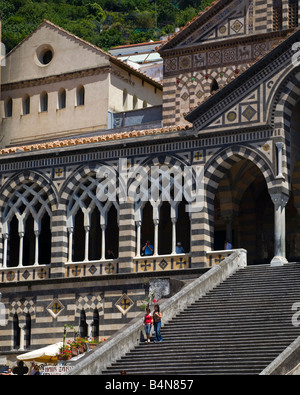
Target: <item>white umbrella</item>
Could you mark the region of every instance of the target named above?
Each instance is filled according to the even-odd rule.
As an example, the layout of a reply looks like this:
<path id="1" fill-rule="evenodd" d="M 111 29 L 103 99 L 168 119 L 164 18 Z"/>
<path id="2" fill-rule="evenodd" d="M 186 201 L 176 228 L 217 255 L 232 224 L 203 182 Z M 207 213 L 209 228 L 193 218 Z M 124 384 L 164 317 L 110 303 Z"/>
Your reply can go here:
<path id="1" fill-rule="evenodd" d="M 53 363 L 57 362 L 57 358 L 56 356 L 59 352 L 59 348 L 63 346 L 63 342 L 59 342 L 59 343 L 54 344 L 44 347 L 40 349 L 31 351 L 27 353 L 17 356 L 17 359 L 21 361 L 33 361 L 47 363 Z"/>

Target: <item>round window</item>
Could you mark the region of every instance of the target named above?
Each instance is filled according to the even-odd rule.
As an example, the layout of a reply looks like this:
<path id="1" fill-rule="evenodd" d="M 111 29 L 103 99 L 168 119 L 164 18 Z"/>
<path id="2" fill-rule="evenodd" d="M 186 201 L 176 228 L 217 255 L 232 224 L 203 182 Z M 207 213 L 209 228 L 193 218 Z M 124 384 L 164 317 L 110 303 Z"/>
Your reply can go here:
<path id="1" fill-rule="evenodd" d="M 54 55 L 54 51 L 52 47 L 49 45 L 41 45 L 36 51 L 35 58 L 36 64 L 38 64 L 40 66 L 47 66 L 52 60 Z"/>

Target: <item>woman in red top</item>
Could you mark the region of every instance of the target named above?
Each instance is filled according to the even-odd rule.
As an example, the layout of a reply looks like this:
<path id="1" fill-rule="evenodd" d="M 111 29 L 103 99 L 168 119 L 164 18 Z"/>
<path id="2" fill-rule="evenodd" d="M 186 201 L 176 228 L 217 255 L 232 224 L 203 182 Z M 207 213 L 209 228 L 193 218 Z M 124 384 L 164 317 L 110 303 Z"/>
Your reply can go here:
<path id="1" fill-rule="evenodd" d="M 149 308 L 147 308 L 146 311 L 145 318 L 144 316 L 144 321 L 145 331 L 147 339 L 147 342 L 150 343 L 150 335 L 151 329 L 153 322 L 153 318 Z"/>

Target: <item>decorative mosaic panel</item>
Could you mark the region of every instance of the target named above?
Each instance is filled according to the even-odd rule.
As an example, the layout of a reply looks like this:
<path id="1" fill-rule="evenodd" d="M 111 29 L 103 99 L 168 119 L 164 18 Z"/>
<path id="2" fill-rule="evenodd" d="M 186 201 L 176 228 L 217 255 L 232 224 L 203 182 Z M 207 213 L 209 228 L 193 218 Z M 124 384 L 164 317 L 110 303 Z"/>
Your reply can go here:
<path id="1" fill-rule="evenodd" d="M 187 269 L 191 267 L 191 259 L 190 255 L 179 256 L 173 255 L 175 256 L 170 256 L 152 257 L 146 257 L 135 259 L 134 264 L 134 272 L 144 272 L 159 271 L 174 270 Z"/>
<path id="2" fill-rule="evenodd" d="M 32 281 L 44 280 L 49 278 L 49 273 L 50 269 L 49 266 L 29 266 L 27 267 L 20 267 L 12 268 L 0 269 L 0 281 L 3 283 L 9 282 Z"/>
<path id="3" fill-rule="evenodd" d="M 116 274 L 118 271 L 118 260 L 112 261 L 97 261 L 73 263 L 67 263 L 65 269 L 65 277 L 69 278 L 70 277 L 90 277 L 100 275 L 107 275 Z"/>
<path id="4" fill-rule="evenodd" d="M 120 312 L 124 315 L 133 307 L 134 303 L 131 299 L 127 294 L 123 294 L 118 300 L 115 304 L 115 305 Z"/>
<path id="5" fill-rule="evenodd" d="M 53 316 L 53 318 L 57 318 L 62 312 L 65 308 L 63 304 L 56 298 L 48 305 L 47 310 L 49 313 L 49 314 Z"/>
<path id="6" fill-rule="evenodd" d="M 208 252 L 206 256 L 207 266 L 210 267 L 220 264 L 224 259 L 232 254 L 232 251 L 227 251 L 223 250 L 225 251 L 216 251 Z"/>

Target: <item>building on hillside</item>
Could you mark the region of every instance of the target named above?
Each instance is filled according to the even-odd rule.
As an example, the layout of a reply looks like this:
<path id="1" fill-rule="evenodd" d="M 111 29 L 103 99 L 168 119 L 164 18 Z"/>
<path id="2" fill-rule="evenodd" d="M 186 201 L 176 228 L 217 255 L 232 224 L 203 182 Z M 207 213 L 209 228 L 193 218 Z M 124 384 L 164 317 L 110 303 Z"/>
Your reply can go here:
<path id="1" fill-rule="evenodd" d="M 159 83 L 163 83 L 163 61 L 160 55 L 157 51 L 157 48 L 163 44 L 164 40 L 159 41 L 152 41 L 145 43 L 126 45 L 124 45 L 112 48 L 109 52 L 113 55 L 127 64 L 141 71 Z"/>
<path id="2" fill-rule="evenodd" d="M 2 69 L 1 147 L 20 145 L 52 140 L 73 136 L 80 136 L 90 133 L 104 131 L 114 127 L 113 119 L 116 113 L 122 113 L 134 110 L 143 110 L 153 106 L 160 106 L 162 102 L 162 88 L 160 84 L 98 48 L 61 29 L 48 21 L 44 21 L 36 30 L 11 51 L 6 57 L 6 66 Z"/>
<path id="3" fill-rule="evenodd" d="M 300 37 L 298 12 L 299 3 L 286 0 L 264 3 L 259 0 L 218 0 L 158 49 L 164 63 L 163 126 L 158 128 L 131 127 L 106 131 L 109 106 L 101 100 L 106 93 L 100 82 L 107 77 L 117 79 L 122 103 L 123 91 L 155 105 L 159 86 L 147 77 L 51 24 L 46 22 L 9 54 L 2 72 L 2 106 L 0 172 L 1 178 L 0 201 L 1 222 L 0 255 L 0 290 L 3 302 L 7 307 L 7 325 L 0 327 L 0 361 L 14 363 L 17 353 L 61 340 L 64 323 L 79 326 L 81 335 L 110 336 L 137 316 L 150 287 L 159 279 L 166 287 L 159 297 L 168 297 L 186 277 L 190 278 L 219 263 L 230 251 L 223 251 L 226 238 L 234 247 L 248 250 L 248 264 L 269 263 L 276 265 L 299 259 L 300 160 L 299 155 L 299 103 L 300 71 L 297 48 Z M 71 98 L 67 90 L 66 103 L 72 103 L 65 119 L 57 105 L 63 78 L 70 84 Z M 90 111 L 75 104 L 80 95 L 77 86 L 86 87 L 84 98 L 92 101 Z M 46 90 L 51 117 L 40 113 Z M 22 108 L 28 108 L 24 94 L 31 89 L 30 114 L 22 114 Z M 151 88 L 151 96 L 142 96 L 143 82 Z M 149 239 L 152 252 L 147 255 L 144 248 Z M 28 115 L 34 117 L 26 125 L 24 118 Z M 180 241 L 184 251 L 175 250 Z M 56 43 L 62 50 L 56 53 Z M 88 79 L 96 83 L 87 86 Z M 149 198 L 149 185 L 153 195 Z"/>

